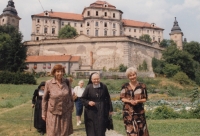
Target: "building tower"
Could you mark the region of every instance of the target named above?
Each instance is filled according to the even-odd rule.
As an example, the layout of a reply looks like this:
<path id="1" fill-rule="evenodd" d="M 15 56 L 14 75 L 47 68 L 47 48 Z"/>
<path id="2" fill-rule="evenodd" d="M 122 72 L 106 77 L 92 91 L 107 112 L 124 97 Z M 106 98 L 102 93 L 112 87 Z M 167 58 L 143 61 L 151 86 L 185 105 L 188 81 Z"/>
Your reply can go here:
<path id="1" fill-rule="evenodd" d="M 171 30 L 171 33 L 168 35 L 170 35 L 170 39 L 174 41 L 177 45 L 177 48 L 181 50 L 182 50 L 183 47 L 182 42 L 183 32 L 182 34 L 181 28 L 180 28 L 176 19 L 176 16 L 175 19 L 173 27 Z"/>
<path id="2" fill-rule="evenodd" d="M 15 6 L 13 0 L 9 0 L 8 3 L 7 7 L 3 10 L 3 12 L 0 16 L 0 25 L 12 25 L 16 27 L 17 28 L 19 28 L 19 22 L 21 18 L 19 17 L 16 8 L 15 10 Z"/>

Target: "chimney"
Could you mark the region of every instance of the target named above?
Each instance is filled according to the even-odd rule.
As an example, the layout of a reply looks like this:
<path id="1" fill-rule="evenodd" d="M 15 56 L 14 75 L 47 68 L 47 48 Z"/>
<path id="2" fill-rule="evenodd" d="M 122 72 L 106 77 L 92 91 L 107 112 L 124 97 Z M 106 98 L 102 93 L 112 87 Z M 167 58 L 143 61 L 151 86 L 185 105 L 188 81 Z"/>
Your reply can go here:
<path id="1" fill-rule="evenodd" d="M 90 55 L 90 64 L 92 70 L 93 68 L 93 52 L 91 50 Z"/>

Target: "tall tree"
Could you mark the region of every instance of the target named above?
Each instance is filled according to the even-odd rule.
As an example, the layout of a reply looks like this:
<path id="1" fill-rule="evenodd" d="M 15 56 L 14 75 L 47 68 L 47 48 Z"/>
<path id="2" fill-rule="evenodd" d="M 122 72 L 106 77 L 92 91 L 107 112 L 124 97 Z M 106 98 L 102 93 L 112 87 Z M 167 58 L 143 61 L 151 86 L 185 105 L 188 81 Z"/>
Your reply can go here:
<path id="1" fill-rule="evenodd" d="M 160 44 L 160 47 L 164 47 L 165 48 L 171 45 L 172 46 L 176 46 L 176 44 L 173 40 L 163 39 Z"/>
<path id="2" fill-rule="evenodd" d="M 150 36 L 151 35 L 145 34 L 141 36 L 140 35 L 139 39 L 150 43 L 151 41 L 152 43 L 152 40 Z"/>
<path id="3" fill-rule="evenodd" d="M 77 34 L 78 36 L 78 34 L 75 28 L 71 27 L 70 25 L 66 25 L 66 26 L 61 29 L 60 29 L 59 33 L 58 38 L 72 38 L 76 36 Z"/>
<path id="4" fill-rule="evenodd" d="M 22 71 L 25 69 L 26 51 L 27 51 L 26 46 L 24 46 L 22 42 L 23 36 L 15 27 L 9 25 L 7 26 L 0 26 L 0 70 L 5 70 L 13 72 Z"/>

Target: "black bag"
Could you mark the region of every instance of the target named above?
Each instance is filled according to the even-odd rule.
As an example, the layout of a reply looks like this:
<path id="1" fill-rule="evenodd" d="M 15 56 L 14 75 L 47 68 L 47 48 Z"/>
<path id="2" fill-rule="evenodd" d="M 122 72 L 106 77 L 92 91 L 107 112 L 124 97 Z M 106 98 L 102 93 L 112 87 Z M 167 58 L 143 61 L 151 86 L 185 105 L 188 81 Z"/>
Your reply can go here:
<path id="1" fill-rule="evenodd" d="M 114 130 L 113 122 L 112 117 L 113 116 L 108 116 L 108 118 L 106 127 L 109 131 L 110 129 Z"/>

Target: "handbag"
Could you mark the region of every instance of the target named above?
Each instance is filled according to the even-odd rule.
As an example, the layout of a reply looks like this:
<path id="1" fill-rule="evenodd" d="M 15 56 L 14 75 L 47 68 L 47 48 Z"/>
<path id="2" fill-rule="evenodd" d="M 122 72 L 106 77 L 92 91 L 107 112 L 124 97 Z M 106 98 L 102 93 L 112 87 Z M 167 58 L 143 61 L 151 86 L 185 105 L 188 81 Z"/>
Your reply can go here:
<path id="1" fill-rule="evenodd" d="M 113 122 L 112 117 L 113 116 L 108 116 L 106 127 L 109 131 L 111 129 L 114 130 Z"/>

